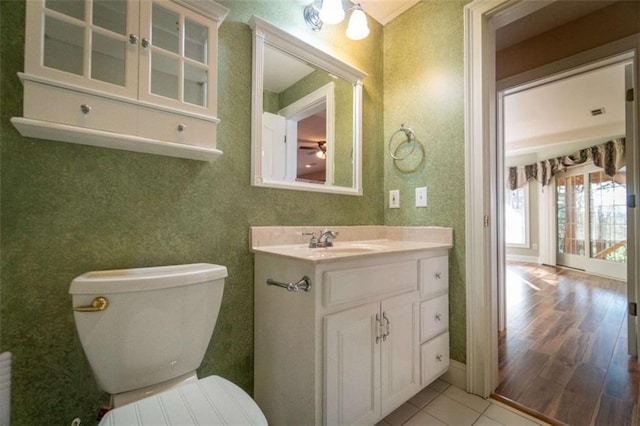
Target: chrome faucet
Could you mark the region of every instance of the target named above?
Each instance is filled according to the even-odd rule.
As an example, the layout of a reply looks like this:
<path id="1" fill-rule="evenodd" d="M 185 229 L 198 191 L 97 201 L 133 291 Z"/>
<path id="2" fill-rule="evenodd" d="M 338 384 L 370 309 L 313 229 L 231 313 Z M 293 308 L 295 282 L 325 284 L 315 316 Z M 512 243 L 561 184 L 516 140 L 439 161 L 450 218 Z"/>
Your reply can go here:
<path id="1" fill-rule="evenodd" d="M 332 247 L 333 245 L 333 239 L 337 238 L 339 234 L 336 232 L 326 229 L 321 232 L 321 234 L 319 238 L 318 238 L 316 247 Z"/>
<path id="2" fill-rule="evenodd" d="M 320 237 L 316 238 L 315 233 L 303 233 L 302 236 L 311 236 L 309 243 L 309 248 L 318 248 L 333 247 L 333 239 L 338 238 L 339 233 L 330 230 L 326 229 L 320 232 Z"/>

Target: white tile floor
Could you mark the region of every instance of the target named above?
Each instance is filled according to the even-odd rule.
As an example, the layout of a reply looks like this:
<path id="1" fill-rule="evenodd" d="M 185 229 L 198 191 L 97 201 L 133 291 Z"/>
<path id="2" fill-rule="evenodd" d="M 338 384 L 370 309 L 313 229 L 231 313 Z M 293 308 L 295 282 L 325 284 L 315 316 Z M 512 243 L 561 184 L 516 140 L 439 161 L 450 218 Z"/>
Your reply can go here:
<path id="1" fill-rule="evenodd" d="M 376 426 L 401 425 L 420 426 L 424 425 L 447 426 L 527 426 L 546 425 L 548 424 L 491 399 L 484 399 L 466 392 L 441 380 L 437 380 L 385 418 Z"/>

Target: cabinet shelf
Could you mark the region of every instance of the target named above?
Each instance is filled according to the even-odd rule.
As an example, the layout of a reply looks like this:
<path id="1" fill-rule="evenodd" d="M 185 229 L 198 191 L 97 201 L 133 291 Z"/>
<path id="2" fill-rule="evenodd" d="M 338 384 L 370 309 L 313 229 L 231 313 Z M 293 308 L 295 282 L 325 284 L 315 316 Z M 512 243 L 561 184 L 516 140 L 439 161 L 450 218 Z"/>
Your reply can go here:
<path id="1" fill-rule="evenodd" d="M 81 144 L 93 146 L 138 152 L 204 161 L 211 161 L 222 155 L 222 151 L 214 148 L 209 148 L 164 141 L 153 139 L 104 131 L 25 118 L 15 117 L 10 120 L 22 136 L 33 138 Z"/>

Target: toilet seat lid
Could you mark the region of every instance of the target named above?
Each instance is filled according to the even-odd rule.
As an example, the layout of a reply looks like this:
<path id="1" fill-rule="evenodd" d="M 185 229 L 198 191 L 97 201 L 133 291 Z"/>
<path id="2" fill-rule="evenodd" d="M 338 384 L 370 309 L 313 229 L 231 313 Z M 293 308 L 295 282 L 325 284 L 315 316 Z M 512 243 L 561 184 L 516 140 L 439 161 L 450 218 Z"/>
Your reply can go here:
<path id="1" fill-rule="evenodd" d="M 267 425 L 267 420 L 253 399 L 238 386 L 219 376 L 210 376 L 192 383 L 160 393 L 109 411 L 100 421 L 99 426 L 112 426 L 125 425 L 129 426 L 158 425 Z"/>

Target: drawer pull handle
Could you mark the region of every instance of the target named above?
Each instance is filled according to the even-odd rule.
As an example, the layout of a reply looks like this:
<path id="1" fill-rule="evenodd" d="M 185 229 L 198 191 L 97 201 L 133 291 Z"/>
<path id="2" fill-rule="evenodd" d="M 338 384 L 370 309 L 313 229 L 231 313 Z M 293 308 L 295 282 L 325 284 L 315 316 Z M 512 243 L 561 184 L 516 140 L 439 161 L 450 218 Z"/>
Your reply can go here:
<path id="1" fill-rule="evenodd" d="M 438 313 L 438 314 L 435 315 L 435 320 L 437 321 L 441 321 L 442 319 L 442 315 Z"/>
<path id="2" fill-rule="evenodd" d="M 147 48 L 150 47 L 151 43 L 150 43 L 149 39 L 145 38 L 142 38 L 141 45 L 143 48 Z"/>
<path id="3" fill-rule="evenodd" d="M 91 106 L 90 106 L 86 104 L 82 104 L 80 107 L 81 110 L 85 115 L 90 113 L 91 109 L 92 109 Z"/>
<path id="4" fill-rule="evenodd" d="M 130 34 L 129 36 L 129 40 L 130 44 L 134 45 L 138 43 L 139 38 L 138 36 L 134 34 Z"/>
<path id="5" fill-rule="evenodd" d="M 439 362 L 442 362 L 443 360 L 443 356 L 439 354 L 439 355 L 436 356 L 436 360 Z"/>
<path id="6" fill-rule="evenodd" d="M 104 297 L 100 296 L 93 299 L 91 305 L 75 307 L 74 306 L 73 310 L 79 312 L 99 312 L 105 310 L 108 306 L 108 300 Z"/>
<path id="7" fill-rule="evenodd" d="M 442 277 L 442 276 L 441 272 L 436 272 L 435 274 L 435 278 L 437 279 L 441 279 Z"/>
<path id="8" fill-rule="evenodd" d="M 301 289 L 307 292 L 310 291 L 311 285 L 311 281 L 309 277 L 303 276 L 300 280 L 294 283 L 284 283 L 276 281 L 270 278 L 266 280 L 267 285 L 271 285 L 283 288 L 290 292 L 296 292 Z"/>
<path id="9" fill-rule="evenodd" d="M 178 124 L 177 129 L 179 132 L 183 132 L 186 128 L 186 125 L 182 124 Z"/>

